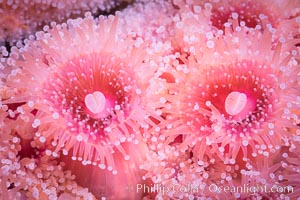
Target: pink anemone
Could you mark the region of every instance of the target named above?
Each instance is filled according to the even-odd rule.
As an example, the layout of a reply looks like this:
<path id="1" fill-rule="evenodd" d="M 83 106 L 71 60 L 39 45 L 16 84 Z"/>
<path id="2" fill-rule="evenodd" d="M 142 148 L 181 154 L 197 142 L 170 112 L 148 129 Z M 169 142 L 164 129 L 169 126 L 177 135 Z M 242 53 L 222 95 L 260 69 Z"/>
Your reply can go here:
<path id="1" fill-rule="evenodd" d="M 171 109 L 178 120 L 174 122 L 180 129 L 171 129 L 166 135 L 173 138 L 181 135 L 183 139 L 181 146 L 182 149 L 194 148 L 193 154 L 201 160 L 205 154 L 211 155 L 215 154 L 222 158 L 236 159 L 240 149 L 246 158 L 250 152 L 256 153 L 256 145 L 270 145 L 274 147 L 283 143 L 284 139 L 290 136 L 292 132 L 300 129 L 295 122 L 299 105 L 296 101 L 299 95 L 299 69 L 297 63 L 299 56 L 299 51 L 296 47 L 297 39 L 287 41 L 283 40 L 279 43 L 272 42 L 272 35 L 267 29 L 263 33 L 244 27 L 239 27 L 240 29 L 218 37 L 207 34 L 195 34 L 196 40 L 190 41 L 190 53 L 192 54 L 186 63 L 187 69 L 181 72 L 186 81 L 178 92 L 179 101 L 174 100 Z"/>
<path id="2" fill-rule="evenodd" d="M 138 52 L 129 38 L 120 40 L 121 25 L 117 17 L 110 16 L 106 20 L 103 16 L 97 21 L 90 16 L 83 19 L 71 20 L 66 24 L 59 25 L 53 24 L 53 28 L 45 32 L 37 32 L 37 41 L 28 41 L 25 47 L 20 50 L 20 54 L 8 64 L 19 66 L 9 77 L 5 84 L 10 87 L 22 91 L 3 102 L 7 104 L 22 102 L 27 102 L 22 108 L 21 116 L 27 117 L 32 110 L 37 110 L 32 126 L 36 131 L 36 146 L 48 142 L 48 154 L 56 157 L 60 151 L 65 155 L 71 153 L 73 160 L 78 160 L 85 165 L 95 165 L 101 168 L 105 168 L 116 174 L 115 163 L 112 155 L 116 151 L 120 151 L 126 161 L 130 158 L 122 146 L 123 141 L 139 142 L 134 136 L 140 133 L 140 128 L 145 129 L 156 125 L 151 119 L 152 111 L 144 110 L 141 104 L 141 96 L 147 80 L 139 79 L 140 71 L 149 71 L 151 68 L 143 68 L 142 61 L 142 53 Z"/>
<path id="3" fill-rule="evenodd" d="M 234 31 L 240 29 L 240 27 L 245 27 L 262 31 L 269 29 L 277 39 L 286 39 L 295 38 L 299 36 L 300 16 L 299 18 L 300 8 L 296 1 L 290 0 L 284 2 L 271 0 L 269 1 L 259 1 L 255 0 L 239 1 L 225 0 L 227 1 L 215 1 L 211 0 L 205 1 L 193 1 L 177 0 L 173 2 L 179 7 L 178 14 L 174 17 L 175 27 L 175 36 L 174 45 L 177 45 L 186 52 L 191 51 L 192 45 L 189 45 L 190 41 L 197 42 L 197 34 L 206 34 L 218 37 L 224 33 Z"/>
<path id="4" fill-rule="evenodd" d="M 4 43 L 5 41 L 11 44 L 14 44 L 22 39 L 26 38 L 37 31 L 41 31 L 44 26 L 49 24 L 54 21 L 58 23 L 64 22 L 69 18 L 74 18 L 82 16 L 87 11 L 97 14 L 101 12 L 108 12 L 122 4 L 127 4 L 131 2 L 127 0 L 106 1 L 108 0 L 76 1 L 67 0 L 65 1 L 55 1 L 51 0 L 43 1 L 11 1 L 5 0 L 1 1 L 0 10 L 0 44 Z"/>
<path id="5" fill-rule="evenodd" d="M 147 1 L 141 0 L 143 1 L 138 1 L 133 4 L 128 6 L 127 8 L 122 11 L 121 15 L 124 20 L 126 27 L 127 32 L 134 37 L 140 37 L 145 40 L 149 40 L 152 44 L 158 43 L 162 45 L 162 43 L 170 40 L 174 32 L 173 27 L 173 22 L 172 17 L 177 11 L 170 1 Z"/>

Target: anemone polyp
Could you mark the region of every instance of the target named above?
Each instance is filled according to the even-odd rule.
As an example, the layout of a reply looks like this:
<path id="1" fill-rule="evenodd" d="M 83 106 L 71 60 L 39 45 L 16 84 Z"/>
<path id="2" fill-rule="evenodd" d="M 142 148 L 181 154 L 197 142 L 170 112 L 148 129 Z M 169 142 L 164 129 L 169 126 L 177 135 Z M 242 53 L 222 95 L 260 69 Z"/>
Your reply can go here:
<path id="1" fill-rule="evenodd" d="M 250 157 L 252 152 L 257 155 L 257 146 L 272 144 L 272 150 L 277 146 L 282 144 L 283 138 L 291 136 L 291 130 L 295 131 L 299 129 L 296 124 L 298 120 L 297 113 L 299 106 L 297 99 L 299 95 L 299 71 L 297 59 L 299 59 L 299 51 L 296 47 L 297 40 L 292 38 L 288 41 L 282 40 L 278 43 L 274 41 L 274 35 L 271 30 L 257 30 L 247 27 L 237 26 L 239 28 L 214 37 L 212 32 L 208 33 L 193 33 L 194 39 L 187 39 L 185 44 L 191 54 L 186 62 L 187 68 L 181 75 L 187 78 L 177 78 L 177 80 L 187 80 L 178 92 L 180 100 L 172 99 L 173 119 L 178 127 L 185 132 L 174 131 L 167 134 L 167 140 L 170 136 L 176 139 L 176 135 L 181 135 L 183 139 L 181 145 L 182 151 L 192 147 L 195 156 L 202 160 L 205 155 L 213 157 L 217 154 L 220 159 L 237 159 L 238 152 L 243 152 L 243 156 Z M 246 42 L 245 38 L 248 38 L 250 42 Z M 264 48 L 260 47 L 261 42 Z"/>
<path id="2" fill-rule="evenodd" d="M 211 21 L 213 26 L 219 29 L 224 30 L 226 24 L 230 18 L 238 19 L 240 23 L 244 24 L 249 27 L 253 28 L 264 25 L 265 22 L 270 22 L 273 26 L 275 22 L 274 13 L 270 11 L 268 7 L 267 7 L 262 3 L 258 1 L 253 1 L 241 2 L 229 1 L 230 3 L 226 5 L 222 2 L 218 3 L 222 5 L 215 4 L 217 5 L 212 4 Z"/>
<path id="3" fill-rule="evenodd" d="M 227 66 L 219 66 L 215 68 L 209 68 L 207 71 L 201 72 L 207 76 L 190 88 L 187 91 L 191 90 L 196 96 L 187 95 L 185 102 L 190 108 L 185 114 L 188 118 L 187 121 L 191 122 L 193 126 L 198 127 L 195 129 L 210 131 L 223 135 L 224 134 L 230 137 L 226 139 L 230 141 L 232 140 L 230 138 L 240 137 L 241 136 L 246 138 L 251 136 L 255 132 L 254 130 L 262 128 L 264 123 L 270 119 L 272 111 L 276 109 L 275 102 L 278 101 L 278 96 L 274 93 L 276 80 L 270 76 L 262 77 L 261 74 L 268 73 L 265 69 L 271 69 L 270 67 L 249 61 L 242 61 L 230 64 Z M 256 67 L 261 65 L 260 72 L 258 74 Z M 209 124 L 203 123 L 206 120 L 201 120 L 206 118 Z M 203 112 L 203 109 L 210 110 L 210 112 Z"/>
<path id="4" fill-rule="evenodd" d="M 276 101 L 276 95 L 273 93 L 274 89 L 272 86 L 276 81 L 268 77 L 264 78 L 259 75 L 254 68 L 260 64 L 247 61 L 241 61 L 243 62 L 234 63 L 229 66 L 220 67 L 206 72 L 209 77 L 213 76 L 217 78 L 210 78 L 205 81 L 205 83 L 200 84 L 199 89 L 201 92 L 201 100 L 199 103 L 203 100 L 202 105 L 214 110 L 215 109 L 225 120 L 223 125 L 231 129 L 231 133 L 241 134 L 242 133 L 246 133 L 255 127 L 260 127 L 260 119 L 266 120 L 270 112 L 273 108 L 274 101 Z M 260 68 L 271 68 L 267 66 L 261 66 Z M 243 122 L 243 126 L 239 125 Z"/>
<path id="5" fill-rule="evenodd" d="M 239 0 L 235 1 L 230 0 L 224 1 L 215 0 L 198 1 L 177 0 L 173 2 L 180 9 L 173 19 L 175 24 L 174 29 L 175 36 L 174 45 L 178 45 L 178 48 L 183 50 L 191 54 L 194 54 L 196 49 L 192 44 L 196 42 L 201 43 L 203 38 L 198 38 L 199 34 L 206 34 L 208 40 L 214 37 L 221 37 L 225 32 L 229 33 L 233 31 L 237 32 L 241 30 L 241 27 L 246 27 L 250 30 L 254 29 L 263 32 L 265 30 L 269 30 L 273 33 L 273 37 L 279 40 L 283 40 L 283 38 L 297 38 L 299 34 L 299 4 L 292 0 L 288 0 L 284 2 L 271 0 L 263 1 L 252 0 L 242 1 Z M 210 40 L 206 42 L 213 49 L 214 45 Z"/>
<path id="6" fill-rule="evenodd" d="M 219 30 L 225 30 L 229 28 L 236 28 L 236 26 L 245 26 L 263 31 L 265 29 L 272 29 L 277 31 L 276 35 L 279 37 L 283 35 L 287 36 L 289 35 L 296 36 L 298 33 L 299 22 L 297 22 L 297 16 L 299 16 L 299 6 L 295 1 L 289 0 L 285 2 L 269 1 L 264 1 L 264 2 L 255 0 L 241 1 L 232 1 L 230 0 L 225 3 L 224 1 L 212 1 L 209 3 L 211 10 L 210 17 L 211 25 L 215 28 Z M 230 24 L 233 24 L 233 27 L 230 27 Z"/>
<path id="7" fill-rule="evenodd" d="M 68 126 L 69 131 L 76 135 L 79 141 L 87 139 L 93 141 L 109 137 L 110 141 L 103 140 L 104 143 L 114 143 L 124 142 L 126 133 L 119 132 L 118 141 L 112 137 L 111 129 L 110 125 L 121 117 L 125 118 L 128 117 L 130 110 L 130 104 L 133 94 L 138 89 L 131 71 L 120 68 L 117 65 L 125 65 L 116 58 L 112 59 L 114 55 L 107 55 L 103 54 L 83 55 L 68 62 L 58 70 L 50 76 L 48 80 L 44 82 L 43 93 L 43 97 L 54 110 L 53 117 L 63 116 L 64 119 L 68 119 Z M 128 131 L 137 131 L 132 128 Z"/>
<path id="8" fill-rule="evenodd" d="M 91 164 L 106 168 L 116 174 L 114 159 L 112 154 L 117 150 L 123 155 L 125 160 L 130 159 L 122 146 L 123 142 L 139 143 L 134 135 L 139 134 L 141 127 L 145 130 L 150 127 L 155 125 L 151 119 L 152 111 L 144 109 L 141 100 L 141 94 L 147 80 L 141 80 L 138 71 L 143 71 L 144 67 L 142 53 L 134 47 L 134 42 L 124 34 L 121 34 L 122 25 L 117 16 L 102 17 L 95 19 L 88 13 L 85 19 L 68 20 L 68 24 L 57 25 L 53 23 L 53 28 L 48 28 L 48 32 L 38 32 L 36 40 L 27 41 L 25 47 L 20 50 L 18 58 L 13 61 L 14 65 L 19 67 L 19 72 L 11 73 L 8 77 L 6 85 L 15 88 L 21 88 L 22 92 L 4 101 L 5 103 L 26 102 L 22 109 L 27 110 L 37 109 L 32 125 L 36 130 L 37 143 L 50 143 L 47 155 L 57 156 L 61 149 L 64 155 L 73 150 L 72 159 L 81 161 L 84 165 Z"/>
<path id="9" fill-rule="evenodd" d="M 82 1 L 78 2 L 76 1 L 60 1 L 60 2 L 49 0 L 41 2 L 42 1 L 32 1 L 28 2 L 20 1 L 14 1 L 2 0 L 0 7 L 0 44 L 4 43 L 5 41 L 11 44 L 15 44 L 17 42 L 26 38 L 30 35 L 42 30 L 43 26 L 48 25 L 53 21 L 60 23 L 64 22 L 69 18 L 73 18 L 81 16 L 86 12 L 89 11 L 95 14 L 100 11 L 109 11 L 123 3 L 127 4 L 131 2 L 126 0 L 116 1 L 96 0 L 84 2 Z"/>

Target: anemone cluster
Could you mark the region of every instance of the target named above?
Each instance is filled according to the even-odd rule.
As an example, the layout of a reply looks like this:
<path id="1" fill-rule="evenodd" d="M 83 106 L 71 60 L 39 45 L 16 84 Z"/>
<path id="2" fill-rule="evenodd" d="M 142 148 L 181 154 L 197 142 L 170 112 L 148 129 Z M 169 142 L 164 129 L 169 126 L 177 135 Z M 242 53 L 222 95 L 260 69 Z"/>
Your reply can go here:
<path id="1" fill-rule="evenodd" d="M 52 1 L 2 0 L 0 4 L 0 72 L 0 199 L 40 199 L 44 200 L 101 199 L 145 199 L 300 199 L 300 18 L 300 0 L 245 0 L 135 0 Z"/>

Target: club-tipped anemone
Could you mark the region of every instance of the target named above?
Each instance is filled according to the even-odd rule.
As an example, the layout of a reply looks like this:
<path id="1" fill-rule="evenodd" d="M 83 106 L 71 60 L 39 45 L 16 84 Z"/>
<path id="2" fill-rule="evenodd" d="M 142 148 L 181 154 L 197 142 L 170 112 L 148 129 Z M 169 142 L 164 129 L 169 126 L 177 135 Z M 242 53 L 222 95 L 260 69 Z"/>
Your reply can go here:
<path id="1" fill-rule="evenodd" d="M 189 43 L 201 42 L 197 36 L 199 34 L 205 34 L 209 37 L 218 37 L 226 32 L 239 31 L 241 26 L 262 31 L 270 30 L 278 40 L 284 38 L 296 38 L 299 33 L 300 17 L 299 19 L 300 6 L 293 0 L 283 2 L 277 1 L 259 1 L 255 0 L 239 1 L 225 0 L 227 1 L 193 1 L 177 0 L 173 2 L 180 8 L 174 19 L 175 29 L 175 36 L 174 45 L 177 46 L 185 52 L 194 52 L 193 46 Z"/>
<path id="2" fill-rule="evenodd" d="M 6 86 L 22 91 L 12 97 L 5 100 L 5 104 L 24 102 L 20 116 L 27 117 L 30 112 L 37 110 L 32 125 L 36 130 L 36 143 L 50 143 L 53 148 L 49 147 L 48 155 L 58 156 L 59 151 L 65 154 L 71 153 L 73 159 L 81 161 L 84 165 L 91 164 L 107 169 L 116 174 L 115 166 L 112 154 L 116 151 L 120 151 L 125 159 L 130 159 L 121 144 L 126 141 L 138 143 L 135 135 L 157 125 L 153 121 L 155 115 L 150 111 L 144 110 L 141 101 L 141 97 L 147 80 L 143 79 L 141 71 L 150 73 L 152 68 L 146 66 L 142 62 L 144 58 L 140 50 L 134 47 L 134 42 L 122 35 L 122 25 L 117 16 L 101 17 L 95 21 L 89 14 L 83 19 L 69 20 L 67 24 L 56 25 L 52 23 L 52 28 L 46 27 L 47 32 L 38 32 L 36 40 L 28 40 L 25 45 L 11 62 L 19 67 L 12 72 L 6 81 Z"/>
<path id="3" fill-rule="evenodd" d="M 300 156 L 299 148 L 300 146 L 299 131 L 294 133 L 296 134 L 294 135 L 286 141 L 286 145 L 280 149 L 280 153 L 278 157 L 277 156 L 277 161 L 280 162 L 281 166 L 279 177 L 282 184 L 283 185 L 292 187 L 292 191 L 288 194 L 291 199 L 296 198 L 298 198 L 300 194 L 300 188 L 299 190 L 300 183 L 299 179 L 300 171 L 300 159 L 299 154 Z"/>
<path id="4" fill-rule="evenodd" d="M 180 67 L 179 63 L 177 59 L 177 55 L 169 54 L 161 56 L 159 59 L 151 60 L 154 66 L 159 66 L 155 72 L 152 76 L 149 82 L 149 86 L 145 92 L 144 101 L 147 103 L 145 103 L 149 109 L 154 110 L 157 114 L 161 116 L 165 119 L 172 118 L 171 112 L 170 102 L 174 102 L 177 98 L 178 92 L 179 80 L 183 81 L 179 75 L 178 71 L 177 71 Z M 149 137 L 154 134 L 158 138 L 160 134 L 164 129 L 168 129 L 167 127 L 170 122 L 169 120 L 161 120 L 160 123 L 154 132 L 147 132 L 150 133 Z M 173 67 L 175 66 L 179 67 L 177 69 Z"/>
<path id="5" fill-rule="evenodd" d="M 290 136 L 292 132 L 300 129 L 297 125 L 298 118 L 297 113 L 299 106 L 299 70 L 298 65 L 299 51 L 295 46 L 297 39 L 287 41 L 283 40 L 279 43 L 275 43 L 272 39 L 272 34 L 268 31 L 262 33 L 258 30 L 251 30 L 246 27 L 239 27 L 242 29 L 226 34 L 222 37 L 207 37 L 207 33 L 195 35 L 199 40 L 190 43 L 195 57 L 191 56 L 187 62 L 187 69 L 182 74 L 187 80 L 178 93 L 180 97 L 171 104 L 174 119 L 178 115 L 177 128 L 164 135 L 174 137 L 181 135 L 183 139 L 181 144 L 182 150 L 187 149 L 193 146 L 195 155 L 201 160 L 204 154 L 215 155 L 224 159 L 228 158 L 236 159 L 240 149 L 246 158 L 250 152 L 256 153 L 256 145 L 265 145 L 280 146 L 285 138 Z M 182 125 L 189 128 L 185 129 Z"/>
<path id="6" fill-rule="evenodd" d="M 147 172 L 144 178 L 152 180 L 148 184 L 139 190 L 148 192 L 148 196 L 165 199 L 192 199 L 201 197 L 207 199 L 213 198 L 222 199 L 231 194 L 219 191 L 214 191 L 215 186 L 231 186 L 238 181 L 233 180 L 239 178 L 237 174 L 243 165 L 242 162 L 236 163 L 230 163 L 230 160 L 223 161 L 217 158 L 208 158 L 206 155 L 203 160 L 199 160 L 190 150 L 186 151 L 181 151 L 180 142 L 175 142 L 170 145 L 164 145 L 163 140 L 159 139 L 157 141 L 149 144 L 150 151 L 146 156 L 147 158 L 143 165 L 139 166 Z"/>
<path id="7" fill-rule="evenodd" d="M 85 188 L 80 187 L 74 180 L 74 175 L 72 175 L 70 171 L 63 171 L 62 166 L 54 161 L 48 160 L 48 158 L 44 157 L 38 160 L 26 158 L 19 160 L 15 157 L 13 158 L 10 153 L 10 157 L 1 159 L 1 174 L 0 172 L 1 180 L 0 197 L 3 199 L 62 199 L 67 196 L 71 199 L 77 198 L 87 200 L 95 200 L 96 198 Z"/>
<path id="8" fill-rule="evenodd" d="M 268 156 L 261 154 L 257 156 L 246 159 L 240 160 L 239 163 L 235 163 L 230 160 L 226 161 L 223 161 L 218 158 L 214 159 L 214 163 L 210 163 L 206 168 L 210 178 L 213 183 L 207 186 L 208 188 L 208 193 L 214 191 L 216 192 L 219 199 L 227 198 L 232 199 L 247 199 L 254 197 L 257 199 L 278 199 L 291 198 L 294 193 L 294 188 L 285 182 L 282 174 L 283 170 L 281 163 L 276 160 L 276 158 L 279 154 L 278 148 L 272 155 Z"/>
<path id="9" fill-rule="evenodd" d="M 234 19 L 238 21 L 238 24 L 243 24 L 248 27 L 252 28 L 256 28 L 260 27 L 261 28 L 267 24 L 274 26 L 277 21 L 276 17 L 276 13 L 272 7 L 273 6 L 266 6 L 268 2 L 263 2 L 252 0 L 241 2 L 243 1 L 232 1 L 230 0 L 225 3 L 224 1 L 220 1 L 214 2 L 212 1 L 207 3 L 207 8 L 209 4 L 210 10 L 210 18 L 212 26 L 220 30 L 224 30 L 227 25 L 227 23 Z"/>
<path id="10" fill-rule="evenodd" d="M 3 123 L 6 123 L 2 130 L 3 134 L 7 133 L 11 136 L 15 136 L 15 141 L 18 141 L 18 146 L 16 154 L 20 159 L 27 157 L 30 158 L 38 158 L 42 150 L 38 149 L 31 145 L 35 134 L 35 129 L 31 126 L 35 118 L 35 109 L 31 112 L 27 110 L 23 110 L 25 103 L 3 104 L 2 100 L 8 99 L 14 96 L 20 92 L 17 90 L 11 90 L 11 88 L 5 86 L 3 87 L 0 86 L 0 94 L 2 99 L 0 99 L 0 108 L 2 113 L 3 119 Z"/>
<path id="11" fill-rule="evenodd" d="M 134 37 L 140 37 L 146 40 L 152 41 L 154 43 L 168 41 L 172 36 L 173 28 L 172 17 L 176 11 L 176 10 L 170 1 L 145 1 L 141 0 L 143 1 L 138 1 L 128 7 L 122 11 L 121 15 L 125 22 L 126 26 L 126 31 Z"/>
<path id="12" fill-rule="evenodd" d="M 140 165 L 140 168 L 147 171 L 143 178 L 151 180 L 146 187 L 140 188 L 139 192 L 143 191 L 147 192 L 150 197 L 155 198 L 153 197 L 164 199 L 184 199 L 192 196 L 195 197 L 198 195 L 202 196 L 205 183 L 208 177 L 203 166 L 199 166 L 195 167 L 191 158 L 190 160 L 190 152 L 181 152 L 176 145 L 164 145 L 158 141 L 153 143 L 149 145 L 151 150 L 149 152 L 146 156 L 147 158 L 144 164 Z"/>
<path id="13" fill-rule="evenodd" d="M 122 144 L 122 145 L 126 151 L 130 156 L 130 161 L 124 160 L 123 155 L 119 152 L 114 153 L 113 157 L 115 161 L 115 168 L 118 173 L 117 175 L 112 174 L 109 170 L 101 170 L 98 166 L 90 165 L 85 166 L 80 163 L 72 161 L 71 155 L 62 156 L 58 159 L 65 163 L 64 166 L 64 170 L 71 170 L 75 177 L 76 182 L 83 187 L 88 188 L 91 193 L 98 199 L 105 197 L 109 199 L 140 199 L 146 194 L 143 192 L 136 192 L 136 186 L 139 184 L 144 184 L 145 182 L 142 178 L 145 172 L 138 166 L 145 161 L 145 157 L 148 153 L 148 148 L 146 144 L 142 142 L 142 138 L 139 138 L 139 144 L 134 144 L 130 142 L 126 142 Z M 81 173 L 83 172 L 90 172 L 88 173 Z"/>
<path id="14" fill-rule="evenodd" d="M 264 29 L 268 26 L 272 26 L 274 28 L 278 28 L 285 23 L 294 23 L 296 26 L 296 18 L 299 14 L 300 9 L 298 4 L 294 0 L 289 0 L 284 2 L 271 0 L 265 1 L 250 0 L 244 1 L 235 1 L 231 0 L 221 1 L 215 1 L 211 0 L 202 2 L 192 1 L 188 3 L 194 7 L 194 8 L 198 6 L 205 8 L 205 13 L 209 16 L 211 25 L 216 28 L 220 30 L 224 30 L 228 21 L 230 23 L 236 19 L 238 22 L 238 24 L 242 24 L 250 28 Z M 289 33 L 293 30 L 289 29 Z M 282 29 L 281 31 L 287 31 Z"/>
<path id="15" fill-rule="evenodd" d="M 195 154 L 190 154 L 189 160 L 192 160 L 185 167 L 189 169 L 188 176 L 186 172 L 182 176 L 183 180 L 191 176 L 194 180 L 198 180 L 198 184 L 203 187 L 197 189 L 193 188 L 193 185 L 188 185 L 192 182 L 189 180 L 185 186 L 189 190 L 184 190 L 183 195 L 197 197 L 222 199 L 226 198 L 233 199 L 247 199 L 252 197 L 274 199 L 283 198 L 292 198 L 296 196 L 295 192 L 297 189 L 295 182 L 291 184 L 285 181 L 289 177 L 282 175 L 286 172 L 282 166 L 287 165 L 277 160 L 280 155 L 280 147 L 276 147 L 276 149 L 267 155 L 264 151 L 260 149 L 258 155 L 236 160 L 230 159 L 221 160 L 217 157 L 211 158 L 206 157 L 202 160 L 198 160 Z M 243 157 L 241 152 L 238 157 Z M 270 146 L 266 147 L 270 149 Z"/>
<path id="16" fill-rule="evenodd" d="M 95 199 L 91 193 L 77 185 L 70 171 L 63 171 L 63 167 L 57 162 L 52 160 L 42 152 L 35 158 L 31 158 L 33 155 L 24 156 L 27 150 L 24 146 L 25 139 L 20 137 L 16 131 L 16 127 L 27 123 L 21 123 L 17 124 L 15 119 L 9 119 L 9 113 L 7 110 L 7 106 L 1 104 L 0 109 L 0 199 L 57 199 L 63 194 L 73 198 L 77 197 L 81 199 L 88 199 L 90 200 Z"/>
<path id="17" fill-rule="evenodd" d="M 287 199 L 292 199 L 299 196 L 299 189 L 298 191 L 299 182 L 295 181 L 298 173 L 295 167 L 296 165 L 293 166 L 292 162 L 287 161 L 289 156 L 285 151 L 289 148 L 277 146 L 276 151 L 269 155 L 262 153 L 258 155 L 246 160 L 246 163 L 244 167 L 240 169 L 241 178 L 236 182 L 236 186 L 241 185 L 247 185 L 249 189 L 251 186 L 255 189 L 251 192 L 258 197 L 262 198 Z M 249 197 L 245 194 L 239 194 L 239 196 L 243 197 Z M 292 161 L 294 159 L 292 155 L 291 157 Z M 292 172 L 288 170 L 293 169 Z"/>
<path id="18" fill-rule="evenodd" d="M 182 54 L 182 56 L 188 57 L 191 50 L 189 45 L 191 41 L 195 42 L 196 39 L 195 34 L 213 31 L 209 23 L 209 17 L 210 9 L 204 6 L 197 5 L 191 4 L 190 0 L 189 3 L 184 0 L 175 0 L 173 4 L 179 8 L 178 12 L 174 15 L 173 19 L 174 27 L 174 36 L 172 42 L 174 48 Z"/>
<path id="19" fill-rule="evenodd" d="M 111 1 L 103 0 L 81 1 L 73 1 L 69 0 L 65 1 L 55 1 L 51 0 L 43 1 L 13 1 L 5 0 L 1 2 L 0 9 L 0 44 L 4 44 L 4 42 L 14 44 L 19 41 L 28 37 L 28 36 L 33 34 L 37 31 L 41 31 L 44 26 L 49 24 L 54 21 L 58 23 L 64 22 L 69 18 L 81 17 L 84 13 L 88 11 L 97 14 L 103 12 L 108 12 L 121 4 L 126 4 L 130 3 L 130 0 L 121 0 Z"/>

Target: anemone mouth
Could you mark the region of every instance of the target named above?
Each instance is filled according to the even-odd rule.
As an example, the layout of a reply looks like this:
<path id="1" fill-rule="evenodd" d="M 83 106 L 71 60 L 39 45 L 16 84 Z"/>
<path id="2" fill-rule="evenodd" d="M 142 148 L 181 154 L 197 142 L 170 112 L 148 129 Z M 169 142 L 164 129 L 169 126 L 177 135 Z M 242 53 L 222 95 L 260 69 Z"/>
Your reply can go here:
<path id="1" fill-rule="evenodd" d="M 131 91 L 135 88 L 131 70 L 122 70 L 123 63 L 117 60 L 113 57 L 109 55 L 103 55 L 93 54 L 91 55 L 83 55 L 70 60 L 62 65 L 58 70 L 54 70 L 50 78 L 44 84 L 42 91 L 42 96 L 54 111 L 53 116 L 57 118 L 61 116 L 65 119 L 68 130 L 76 135 L 80 132 L 90 137 L 89 138 L 95 141 L 105 141 L 106 133 L 105 129 L 109 127 L 113 122 L 117 121 L 120 113 L 126 118 L 130 112 L 130 102 L 132 99 Z"/>
<path id="2" fill-rule="evenodd" d="M 262 128 L 263 123 L 269 120 L 271 113 L 274 109 L 275 95 L 274 90 L 275 92 L 274 77 L 265 69 L 270 69 L 269 67 L 250 61 L 244 61 L 235 63 L 231 65 L 218 67 L 205 72 L 207 78 L 200 82 L 196 91 L 198 93 L 196 98 L 192 98 L 197 102 L 188 102 L 189 105 L 194 105 L 192 113 L 188 113 L 195 125 L 200 127 L 200 130 L 204 130 L 210 128 L 216 129 L 221 128 L 232 134 L 249 133 L 256 129 Z M 209 109 L 209 113 L 205 111 Z"/>

